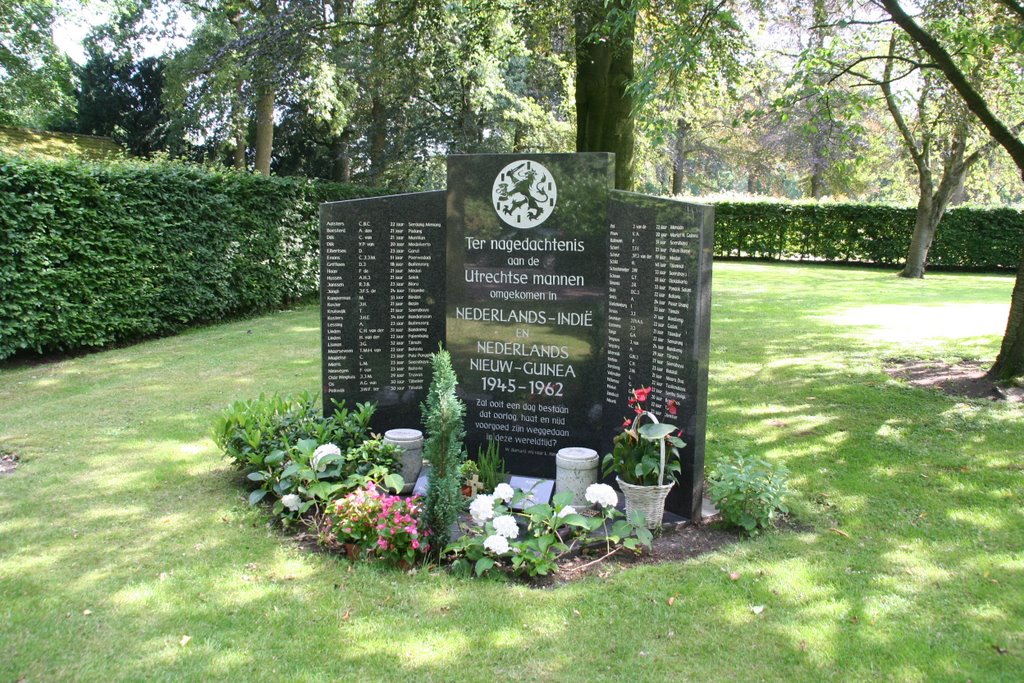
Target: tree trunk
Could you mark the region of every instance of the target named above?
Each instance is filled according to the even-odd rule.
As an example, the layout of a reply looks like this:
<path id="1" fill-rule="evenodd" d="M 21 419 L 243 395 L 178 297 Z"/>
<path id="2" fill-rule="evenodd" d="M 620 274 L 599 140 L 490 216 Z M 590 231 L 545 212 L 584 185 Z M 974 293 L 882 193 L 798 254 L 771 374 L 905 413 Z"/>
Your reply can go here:
<path id="1" fill-rule="evenodd" d="M 811 134 L 811 170 L 809 194 L 814 200 L 820 200 L 826 193 L 825 175 L 829 164 L 829 136 L 825 129 L 831 116 L 820 92 L 825 87 L 829 77 L 827 73 L 819 72 L 814 77 L 816 94 L 813 100 L 809 103 L 811 107 L 809 124 L 814 128 Z M 825 46 L 830 29 L 826 28 L 828 21 L 828 9 L 824 0 L 814 0 L 812 11 L 814 26 L 811 30 L 810 45 L 813 50 L 821 50 Z"/>
<path id="2" fill-rule="evenodd" d="M 576 74 L 577 152 L 610 152 L 615 154 L 615 185 L 617 189 L 631 190 L 633 185 L 633 160 L 635 141 L 633 111 L 633 99 L 626 89 L 634 76 L 633 53 L 635 27 L 631 20 L 603 40 L 587 39 L 593 30 L 604 25 L 612 12 L 629 13 L 628 0 L 614 0 L 607 5 L 601 0 L 589 0 L 576 11 Z"/>
<path id="3" fill-rule="evenodd" d="M 672 170 L 672 195 L 679 195 L 683 193 L 683 186 L 684 182 L 683 173 L 683 167 L 686 155 L 686 141 L 690 128 L 687 121 L 684 117 L 679 117 L 677 121 Z"/>
<path id="4" fill-rule="evenodd" d="M 231 120 L 234 142 L 232 165 L 235 169 L 244 170 L 246 166 L 246 110 L 244 98 L 244 78 L 237 77 L 234 84 L 234 98 L 231 104 Z M 241 33 L 241 12 L 235 11 L 228 16 L 228 20 L 234 28 L 237 33 Z"/>
<path id="5" fill-rule="evenodd" d="M 246 166 L 246 155 L 245 132 L 243 128 L 239 127 L 235 129 L 234 138 L 235 136 L 232 166 L 237 169 L 244 170 Z"/>
<path id="6" fill-rule="evenodd" d="M 991 135 L 1010 155 L 1024 180 L 1024 141 L 992 112 L 983 96 L 972 86 L 951 56 L 933 36 L 915 22 L 903 9 L 898 0 L 880 0 L 882 6 L 899 26 L 929 55 L 960 95 L 966 105 L 987 129 Z M 999 354 L 987 376 L 999 379 L 1024 376 L 1024 245 L 1022 245 L 1015 284 L 1011 301 L 1008 322 Z"/>
<path id="7" fill-rule="evenodd" d="M 916 215 L 915 226 L 905 266 L 899 274 L 900 277 L 909 278 L 923 278 L 927 261 L 927 256 L 939 222 L 934 215 L 933 199 L 930 186 L 926 189 L 922 184 Z"/>
<path id="8" fill-rule="evenodd" d="M 1024 376 L 1024 245 L 1022 245 L 1013 293 L 1011 299 L 1008 321 L 998 356 L 994 364 L 987 374 L 991 379 L 1007 380 L 1012 378 Z"/>
<path id="9" fill-rule="evenodd" d="M 369 177 L 372 183 L 378 182 L 384 171 L 384 151 L 386 147 L 387 135 L 386 121 L 384 119 L 384 106 L 379 96 L 373 95 L 371 99 L 370 113 L 369 152 Z"/>
<path id="10" fill-rule="evenodd" d="M 353 131 L 351 128 L 346 127 L 334 140 L 331 147 L 333 160 L 332 164 L 331 177 L 335 182 L 350 182 L 351 178 L 351 158 L 349 154 L 349 146 Z"/>
<path id="11" fill-rule="evenodd" d="M 824 176 L 825 166 L 823 157 L 818 159 L 818 155 L 824 153 L 823 145 L 819 143 L 818 136 L 816 136 L 813 153 L 816 158 L 812 160 L 812 172 L 810 180 L 810 195 L 814 200 L 819 200 L 826 194 L 825 189 L 826 186 Z"/>
<path id="12" fill-rule="evenodd" d="M 273 141 L 274 125 L 273 114 L 276 94 L 274 86 L 266 85 L 260 89 L 256 105 L 256 116 L 257 122 L 256 134 L 255 167 L 258 172 L 265 176 L 269 176 Z"/>

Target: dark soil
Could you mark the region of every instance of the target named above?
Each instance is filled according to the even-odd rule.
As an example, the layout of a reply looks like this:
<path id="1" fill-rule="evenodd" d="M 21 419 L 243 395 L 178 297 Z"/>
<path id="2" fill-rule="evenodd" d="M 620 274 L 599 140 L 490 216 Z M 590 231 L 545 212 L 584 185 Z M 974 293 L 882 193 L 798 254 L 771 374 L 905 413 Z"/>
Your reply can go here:
<path id="1" fill-rule="evenodd" d="M 938 361 L 928 361 L 914 360 L 910 361 L 892 360 L 885 370 L 892 378 L 904 381 L 914 386 L 939 390 L 951 396 L 998 401 L 1004 401 L 1020 403 L 1024 402 L 1024 388 L 999 383 L 985 377 L 985 370 L 979 361 L 964 361 L 955 365 L 951 365 Z"/>
<path id="2" fill-rule="evenodd" d="M 718 516 L 706 518 L 700 525 L 686 522 L 666 524 L 654 538 L 650 549 L 645 548 L 638 554 L 623 548 L 606 558 L 605 547 L 596 542 L 586 553 L 574 553 L 563 559 L 556 574 L 542 577 L 516 579 L 528 586 L 536 588 L 556 588 L 588 576 L 609 577 L 614 573 L 633 566 L 649 565 L 690 559 L 713 551 L 728 544 L 738 542 L 741 538 L 738 532 L 724 529 L 718 521 Z M 316 532 L 306 531 L 292 536 L 299 546 L 310 552 L 322 552 L 345 556 L 341 547 L 329 548 L 319 545 Z M 779 525 L 784 531 L 788 528 L 784 522 Z"/>
<path id="3" fill-rule="evenodd" d="M 666 525 L 654 539 L 650 549 L 645 549 L 638 555 L 623 549 L 602 561 L 603 549 L 595 549 L 588 555 L 579 555 L 568 558 L 562 562 L 557 575 L 531 583 L 540 587 L 554 587 L 591 575 L 606 578 L 616 571 L 631 566 L 678 561 L 694 558 L 740 540 L 739 533 L 723 529 L 711 519 L 699 524 L 681 523 L 674 525 Z"/>

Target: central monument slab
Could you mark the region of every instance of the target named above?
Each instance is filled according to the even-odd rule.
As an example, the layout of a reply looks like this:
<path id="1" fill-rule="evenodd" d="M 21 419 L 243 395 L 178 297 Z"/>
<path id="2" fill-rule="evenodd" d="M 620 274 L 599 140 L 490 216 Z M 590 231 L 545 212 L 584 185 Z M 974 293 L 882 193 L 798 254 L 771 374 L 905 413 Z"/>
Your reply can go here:
<path id="1" fill-rule="evenodd" d="M 467 443 L 480 444 L 489 436 L 499 441 L 506 464 L 519 474 L 553 477 L 555 452 L 567 446 L 601 447 L 604 388 L 604 335 L 608 297 L 607 232 L 603 229 L 615 165 L 610 154 L 518 155 L 511 163 L 508 155 L 449 156 L 447 202 L 447 343 L 467 406 Z"/>

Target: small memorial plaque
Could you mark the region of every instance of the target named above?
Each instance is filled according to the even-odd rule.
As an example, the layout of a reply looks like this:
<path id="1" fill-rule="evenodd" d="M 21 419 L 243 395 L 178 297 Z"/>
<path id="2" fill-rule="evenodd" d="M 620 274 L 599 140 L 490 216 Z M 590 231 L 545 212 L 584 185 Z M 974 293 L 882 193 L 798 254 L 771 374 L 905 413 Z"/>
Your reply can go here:
<path id="1" fill-rule="evenodd" d="M 528 493 L 529 495 L 511 507 L 516 510 L 521 511 L 533 505 L 550 503 L 553 494 L 555 482 L 549 479 L 534 478 L 522 476 L 511 476 L 509 480 L 510 486 Z"/>

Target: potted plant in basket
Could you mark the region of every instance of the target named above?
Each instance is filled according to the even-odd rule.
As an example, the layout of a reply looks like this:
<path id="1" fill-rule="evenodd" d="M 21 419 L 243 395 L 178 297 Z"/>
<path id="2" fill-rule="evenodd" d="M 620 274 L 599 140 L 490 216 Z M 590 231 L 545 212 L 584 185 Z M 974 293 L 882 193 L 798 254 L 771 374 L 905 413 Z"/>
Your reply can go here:
<path id="1" fill-rule="evenodd" d="M 663 517 L 665 500 L 675 481 L 675 476 L 681 471 L 679 449 L 686 445 L 679 437 L 678 428 L 674 425 L 662 422 L 644 406 L 651 392 L 651 387 L 633 389 L 633 395 L 628 402 L 636 415 L 625 420 L 623 424 L 624 431 L 614 438 L 612 451 L 603 457 L 603 472 L 605 476 L 614 473 L 618 485 L 624 496 L 627 516 L 633 510 L 642 511 L 648 529 L 659 528 Z M 669 401 L 666 410 L 671 416 L 676 413 L 676 401 Z"/>

